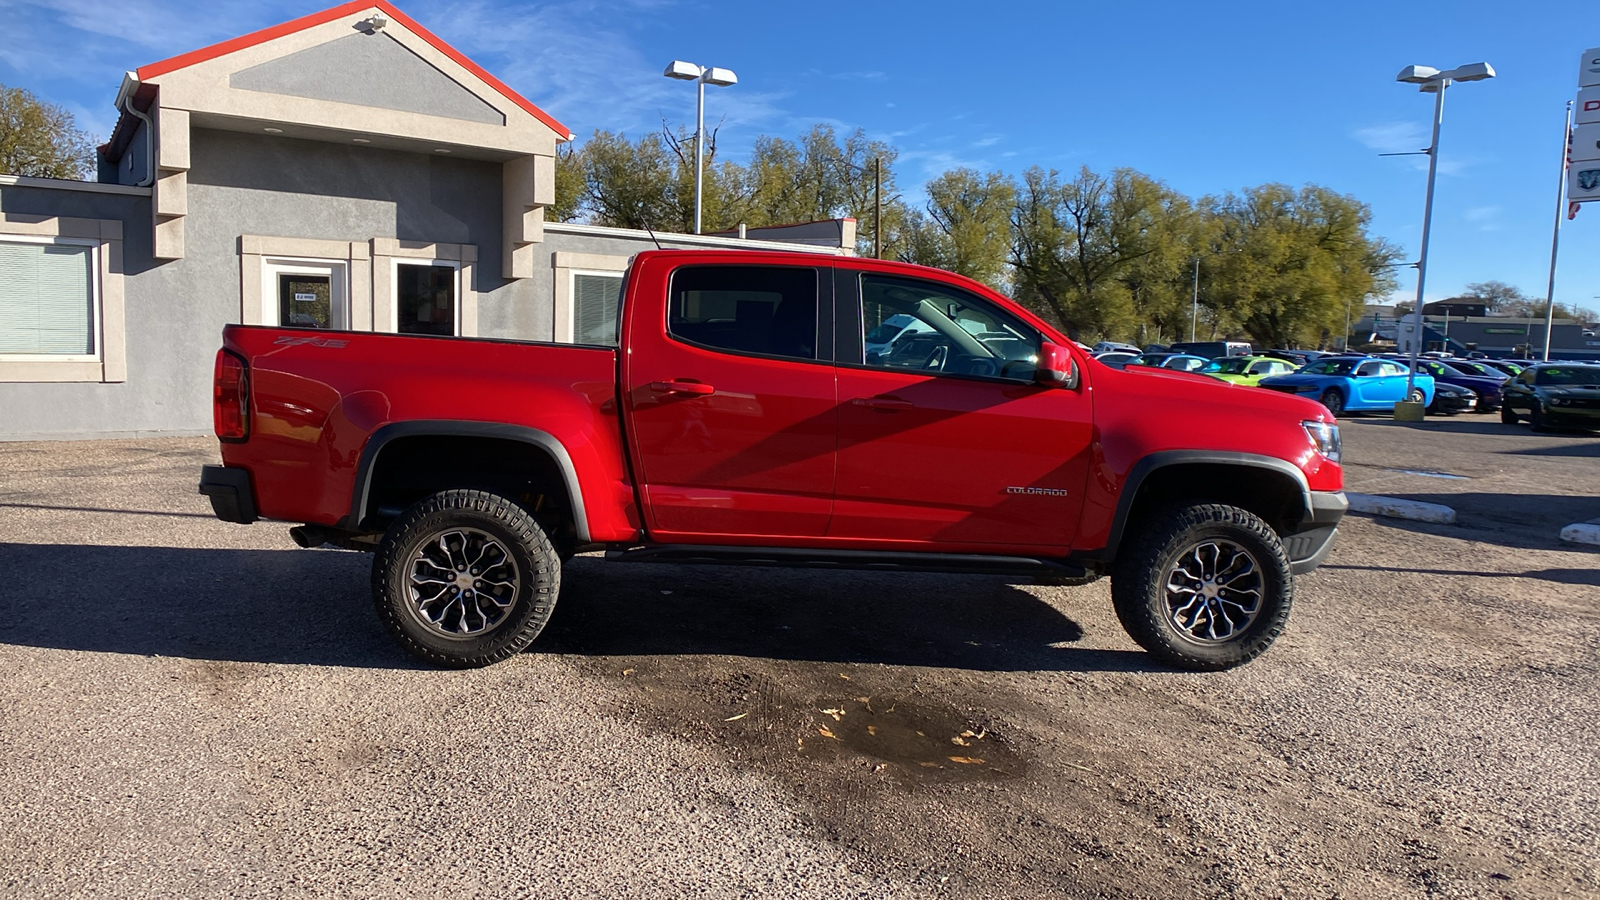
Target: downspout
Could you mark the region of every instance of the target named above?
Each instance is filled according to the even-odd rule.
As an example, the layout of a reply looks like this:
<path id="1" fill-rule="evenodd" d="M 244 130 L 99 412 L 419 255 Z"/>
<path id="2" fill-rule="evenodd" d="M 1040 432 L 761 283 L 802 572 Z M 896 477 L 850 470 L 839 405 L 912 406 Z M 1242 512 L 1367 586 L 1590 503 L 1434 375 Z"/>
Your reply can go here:
<path id="1" fill-rule="evenodd" d="M 156 168 L 155 161 L 155 126 L 150 116 L 146 113 L 139 111 L 133 104 L 133 96 L 140 84 L 136 73 L 127 71 L 115 102 L 115 107 L 132 115 L 144 123 L 147 153 L 146 158 L 146 172 L 144 178 L 135 186 L 143 188 L 151 186 L 155 179 Z"/>

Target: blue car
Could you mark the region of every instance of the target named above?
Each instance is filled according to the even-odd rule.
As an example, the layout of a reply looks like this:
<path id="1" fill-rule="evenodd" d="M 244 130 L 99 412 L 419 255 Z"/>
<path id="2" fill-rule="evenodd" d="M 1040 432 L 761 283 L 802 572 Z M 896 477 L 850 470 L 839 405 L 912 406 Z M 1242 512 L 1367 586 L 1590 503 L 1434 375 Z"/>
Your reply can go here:
<path id="1" fill-rule="evenodd" d="M 1319 401 L 1335 415 L 1348 411 L 1392 411 L 1396 403 L 1407 398 L 1407 368 L 1395 361 L 1369 357 L 1328 357 L 1310 363 L 1292 374 L 1268 377 L 1259 382 L 1260 387 L 1303 396 Z M 1427 404 L 1432 402 L 1435 380 L 1428 374 L 1415 374 L 1410 399 Z"/>

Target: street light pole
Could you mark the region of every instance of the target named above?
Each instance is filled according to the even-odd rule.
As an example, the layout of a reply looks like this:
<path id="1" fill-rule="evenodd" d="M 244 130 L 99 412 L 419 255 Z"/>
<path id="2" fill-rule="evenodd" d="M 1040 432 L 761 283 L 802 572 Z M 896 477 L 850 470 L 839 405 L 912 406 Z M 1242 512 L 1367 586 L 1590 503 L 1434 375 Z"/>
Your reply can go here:
<path id="1" fill-rule="evenodd" d="M 1475 63 L 1442 72 L 1428 66 L 1410 66 L 1400 72 L 1396 81 L 1418 84 L 1420 91 L 1436 93 L 1431 143 L 1427 151 L 1430 158 L 1419 258 L 1415 307 L 1413 311 L 1413 340 L 1407 376 L 1406 396 L 1409 401 L 1414 389 L 1414 377 L 1423 337 L 1423 302 L 1440 134 L 1445 91 L 1455 81 L 1477 81 L 1495 77 L 1494 69 L 1486 63 Z"/>
<path id="2" fill-rule="evenodd" d="M 1573 109 L 1573 101 L 1569 100 L 1566 105 L 1562 144 L 1562 162 L 1558 186 L 1557 203 L 1553 230 L 1551 256 L 1547 292 L 1547 317 L 1543 361 L 1549 362 L 1553 327 L 1554 290 L 1559 239 L 1562 221 L 1562 213 L 1565 207 L 1565 194 L 1567 175 L 1567 155 L 1569 148 Z"/>
<path id="3" fill-rule="evenodd" d="M 737 75 L 729 69 L 702 66 L 675 60 L 662 72 L 665 77 L 681 80 L 692 80 L 697 82 L 697 125 L 695 133 L 695 175 L 694 179 L 695 193 L 694 234 L 700 234 L 702 230 L 703 164 L 705 86 L 709 84 L 717 86 L 730 86 L 737 83 Z"/>
<path id="4" fill-rule="evenodd" d="M 1436 98 L 1432 132 L 1432 139 L 1429 149 L 1429 167 L 1426 192 L 1424 219 L 1422 227 L 1416 291 L 1415 307 L 1413 311 L 1413 339 L 1407 376 L 1406 399 L 1410 400 L 1413 394 L 1415 372 L 1423 336 L 1423 320 L 1422 313 L 1425 279 L 1431 227 L 1431 221 L 1437 166 L 1439 139 L 1445 93 L 1450 81 L 1447 77 L 1436 82 Z"/>
<path id="5" fill-rule="evenodd" d="M 1200 257 L 1198 256 L 1194 260 L 1193 292 L 1191 322 L 1191 329 L 1189 339 L 1191 343 L 1195 341 L 1196 337 L 1197 318 L 1198 310 L 1198 280 Z"/>

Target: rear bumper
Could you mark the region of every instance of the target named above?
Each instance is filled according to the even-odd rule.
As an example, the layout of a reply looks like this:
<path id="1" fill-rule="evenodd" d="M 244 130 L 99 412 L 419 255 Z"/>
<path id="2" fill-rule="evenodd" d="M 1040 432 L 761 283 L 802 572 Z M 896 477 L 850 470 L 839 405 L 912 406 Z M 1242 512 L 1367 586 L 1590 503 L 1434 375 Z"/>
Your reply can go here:
<path id="1" fill-rule="evenodd" d="M 1292 572 L 1296 575 L 1306 574 L 1320 566 L 1332 549 L 1339 522 L 1348 510 L 1348 500 L 1342 491 L 1332 492 L 1310 491 L 1311 508 L 1296 530 L 1281 537 L 1290 558 Z"/>
<path id="2" fill-rule="evenodd" d="M 253 485 L 250 472 L 243 468 L 203 465 L 198 492 L 210 499 L 214 513 L 220 520 L 242 524 L 250 524 L 259 519 L 253 493 Z"/>

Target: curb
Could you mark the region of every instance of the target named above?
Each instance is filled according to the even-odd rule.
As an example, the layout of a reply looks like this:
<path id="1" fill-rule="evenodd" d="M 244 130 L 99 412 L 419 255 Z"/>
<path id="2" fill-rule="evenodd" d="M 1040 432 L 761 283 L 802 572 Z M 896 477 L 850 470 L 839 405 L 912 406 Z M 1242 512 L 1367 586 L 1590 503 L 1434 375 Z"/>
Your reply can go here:
<path id="1" fill-rule="evenodd" d="M 1456 512 L 1452 507 L 1391 497 L 1346 492 L 1350 512 L 1432 523 L 1451 524 L 1456 521 Z M 1600 526 L 1595 529 L 1600 535 Z"/>
<path id="2" fill-rule="evenodd" d="M 1560 531 L 1560 539 L 1568 542 L 1600 546 L 1600 519 L 1592 522 L 1570 524 Z"/>

